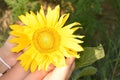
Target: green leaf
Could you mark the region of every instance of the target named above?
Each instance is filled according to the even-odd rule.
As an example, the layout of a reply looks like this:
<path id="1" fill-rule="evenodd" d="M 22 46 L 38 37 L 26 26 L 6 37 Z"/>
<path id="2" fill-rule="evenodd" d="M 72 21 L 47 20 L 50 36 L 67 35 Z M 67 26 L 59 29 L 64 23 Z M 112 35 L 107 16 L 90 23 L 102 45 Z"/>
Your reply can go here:
<path id="1" fill-rule="evenodd" d="M 93 75 L 97 72 L 97 69 L 95 67 L 91 66 L 89 67 L 83 68 L 80 73 L 79 76 L 80 77 Z"/>
<path id="2" fill-rule="evenodd" d="M 76 59 L 76 69 L 87 66 L 92 64 L 96 61 L 104 57 L 105 55 L 104 50 L 102 45 L 97 46 L 99 47 L 85 47 L 83 52 L 79 54 L 82 56 L 78 59 Z"/>
<path id="3" fill-rule="evenodd" d="M 72 80 L 77 80 L 82 77 L 84 76 L 88 76 L 93 75 L 97 72 L 97 69 L 95 67 L 91 66 L 84 68 L 80 71 L 76 73 L 78 74 L 74 74 L 72 77 Z"/>
<path id="4" fill-rule="evenodd" d="M 95 55 L 98 60 L 104 57 L 105 55 L 104 50 L 102 45 L 100 44 L 99 46 L 94 48 L 95 52 Z"/>

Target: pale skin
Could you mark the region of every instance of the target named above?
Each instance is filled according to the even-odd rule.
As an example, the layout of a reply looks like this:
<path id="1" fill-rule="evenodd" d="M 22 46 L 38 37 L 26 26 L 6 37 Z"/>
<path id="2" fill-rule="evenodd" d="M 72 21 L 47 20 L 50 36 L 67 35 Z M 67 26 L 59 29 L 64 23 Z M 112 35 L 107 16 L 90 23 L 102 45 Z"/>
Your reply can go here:
<path id="1" fill-rule="evenodd" d="M 27 71 L 26 72 L 16 59 L 21 53 L 22 55 L 22 52 L 18 53 L 14 53 L 10 52 L 10 49 L 16 45 L 14 44 L 12 44 L 7 41 L 11 38 L 13 37 L 10 36 L 6 41 L 4 45 L 0 48 L 0 57 L 2 57 L 12 68 L 5 73 L 1 78 L 0 76 L 0 80 L 68 80 L 75 67 L 75 58 L 71 57 L 66 59 L 66 63 L 67 65 L 63 67 L 59 68 L 57 68 L 51 64 L 48 69 L 47 71 L 43 70 L 38 71 L 37 69 L 36 71 L 32 73 L 29 70 Z"/>

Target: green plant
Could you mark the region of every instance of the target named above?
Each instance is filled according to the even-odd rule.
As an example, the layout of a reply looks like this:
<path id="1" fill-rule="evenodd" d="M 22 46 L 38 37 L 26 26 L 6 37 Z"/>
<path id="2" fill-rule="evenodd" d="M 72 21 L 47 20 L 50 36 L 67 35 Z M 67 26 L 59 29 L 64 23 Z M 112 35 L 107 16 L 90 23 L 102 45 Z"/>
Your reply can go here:
<path id="1" fill-rule="evenodd" d="M 75 9 L 74 13 L 73 11 L 72 13 L 70 19 L 71 17 L 70 21 L 71 20 L 70 22 L 75 21 L 77 21 L 81 23 L 82 25 L 80 26 L 83 26 L 83 31 L 84 29 L 83 35 L 84 33 L 86 37 L 84 38 L 85 44 L 83 45 L 88 46 L 95 46 L 99 44 L 100 42 L 100 38 L 98 38 L 102 36 L 101 35 L 105 34 L 105 28 L 102 21 L 101 20 L 102 12 L 102 8 L 101 3 L 102 5 L 103 0 L 77 0 L 73 1 L 71 0 L 71 2 L 72 2 Z M 100 36 L 96 38 L 95 36 Z M 92 42 L 90 41 L 94 41 L 94 43 Z"/>
<path id="2" fill-rule="evenodd" d="M 105 55 L 104 50 L 102 46 L 102 45 L 97 46 L 99 47 L 87 47 L 83 48 L 86 50 L 81 53 L 79 54 L 81 54 L 81 58 L 77 59 L 76 62 L 76 66 L 75 70 L 72 75 L 71 78 L 71 80 L 79 80 L 80 78 L 86 76 L 84 77 L 88 76 L 93 75 L 97 72 L 97 68 L 94 67 L 90 64 L 92 64 L 98 60 L 104 57 Z"/>
<path id="3" fill-rule="evenodd" d="M 40 6 L 38 1 L 36 0 L 11 0 L 13 1 L 9 0 L 5 0 L 6 4 L 8 5 L 11 10 L 11 23 L 16 22 L 18 20 L 18 16 L 22 14 L 24 14 L 30 10 L 34 10 L 33 11 L 38 9 Z"/>

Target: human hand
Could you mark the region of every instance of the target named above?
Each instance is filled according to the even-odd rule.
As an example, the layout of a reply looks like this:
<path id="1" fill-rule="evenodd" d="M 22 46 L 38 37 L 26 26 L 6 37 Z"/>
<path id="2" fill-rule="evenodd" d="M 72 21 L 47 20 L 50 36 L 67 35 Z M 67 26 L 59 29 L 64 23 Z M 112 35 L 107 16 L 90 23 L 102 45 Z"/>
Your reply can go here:
<path id="1" fill-rule="evenodd" d="M 54 70 L 47 74 L 43 80 L 68 80 L 72 73 L 75 67 L 75 60 L 74 62 L 75 58 L 72 57 L 67 59 L 66 60 L 67 65 L 61 68 L 55 68 Z"/>
<path id="2" fill-rule="evenodd" d="M 2 54 L 0 54 L 0 55 L 6 62 L 7 63 L 13 68 L 9 70 L 8 71 L 8 72 L 3 75 L 0 79 L 1 80 L 10 80 L 8 79 L 15 80 L 68 80 L 68 78 L 69 78 L 71 74 L 74 69 L 75 65 L 74 58 L 67 58 L 66 61 L 67 65 L 61 68 L 56 68 L 52 65 L 50 65 L 48 71 L 40 70 L 41 71 L 36 71 L 32 73 L 29 72 L 31 71 L 24 71 L 23 67 L 19 64 L 20 63 L 16 61 L 16 59 L 21 53 L 20 54 L 12 53 L 10 51 L 11 48 L 15 46 L 15 45 L 12 44 L 7 41 L 11 38 L 13 37 L 11 35 L 7 40 L 4 45 L 0 50 L 0 52 L 2 52 Z"/>
<path id="3" fill-rule="evenodd" d="M 14 64 L 18 61 L 16 59 L 21 53 L 22 52 L 18 53 L 13 53 L 11 52 L 11 48 L 12 48 L 16 45 L 9 42 L 9 41 L 12 37 L 13 39 L 13 36 L 9 36 L 5 43 L 4 44 L 0 49 L 0 56 L 6 63 L 12 67 L 14 65 L 16 65 Z"/>
<path id="4" fill-rule="evenodd" d="M 48 71 L 35 71 L 34 73 L 30 73 L 24 80 L 68 80 L 71 75 L 71 74 L 73 71 L 75 67 L 75 58 L 71 57 L 72 58 L 67 58 L 66 61 L 67 65 L 63 67 L 59 68 L 56 68 L 52 65 L 50 66 Z"/>

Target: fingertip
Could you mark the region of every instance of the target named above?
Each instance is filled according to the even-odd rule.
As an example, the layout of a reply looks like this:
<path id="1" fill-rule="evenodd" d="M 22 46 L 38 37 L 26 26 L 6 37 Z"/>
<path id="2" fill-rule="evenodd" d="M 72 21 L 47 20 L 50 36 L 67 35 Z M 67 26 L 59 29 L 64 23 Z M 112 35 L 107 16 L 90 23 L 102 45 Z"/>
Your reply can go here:
<path id="1" fill-rule="evenodd" d="M 75 60 L 75 57 L 70 57 L 66 59 L 66 63 L 67 65 L 71 65 Z"/>
<path id="2" fill-rule="evenodd" d="M 52 64 L 50 64 L 47 71 L 50 71 L 54 69 L 56 67 Z"/>

